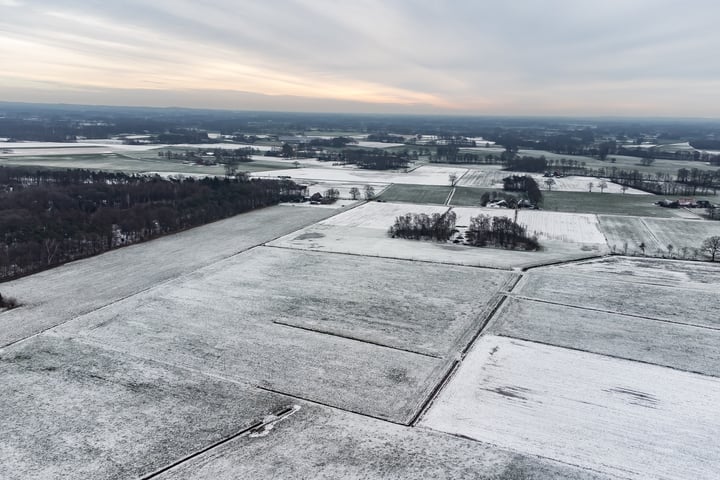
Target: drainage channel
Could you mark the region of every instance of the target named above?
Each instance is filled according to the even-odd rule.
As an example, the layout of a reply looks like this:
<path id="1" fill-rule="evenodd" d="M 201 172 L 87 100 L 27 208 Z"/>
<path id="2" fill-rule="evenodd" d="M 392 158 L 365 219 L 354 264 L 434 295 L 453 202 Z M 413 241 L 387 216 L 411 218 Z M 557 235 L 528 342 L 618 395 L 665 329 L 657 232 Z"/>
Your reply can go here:
<path id="1" fill-rule="evenodd" d="M 247 436 L 251 438 L 256 438 L 265 436 L 273 429 L 276 424 L 297 412 L 301 407 L 298 405 L 292 405 L 269 415 L 236 433 L 227 437 L 180 459 L 173 463 L 140 478 L 140 480 L 149 480 L 157 477 L 164 473 L 185 463 L 207 452 L 235 439 Z"/>

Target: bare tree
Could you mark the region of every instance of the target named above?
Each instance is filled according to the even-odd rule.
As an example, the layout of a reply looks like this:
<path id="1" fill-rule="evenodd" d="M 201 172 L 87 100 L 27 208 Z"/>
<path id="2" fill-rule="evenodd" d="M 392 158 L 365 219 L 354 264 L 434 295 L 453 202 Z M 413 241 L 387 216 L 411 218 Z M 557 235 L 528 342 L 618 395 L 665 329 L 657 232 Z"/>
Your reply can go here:
<path id="1" fill-rule="evenodd" d="M 375 190 L 373 186 L 371 185 L 365 185 L 364 190 L 365 199 L 368 200 L 372 200 L 375 196 Z"/>
<path id="2" fill-rule="evenodd" d="M 605 180 L 601 180 L 598 185 L 598 186 L 600 189 L 601 193 L 603 193 L 605 188 L 609 187 L 608 186 L 607 182 Z"/>
<path id="3" fill-rule="evenodd" d="M 553 178 L 549 178 L 544 181 L 544 183 L 547 185 L 548 191 L 551 191 L 552 186 L 556 183 L 554 179 Z"/>
<path id="4" fill-rule="evenodd" d="M 454 187 L 456 184 L 458 180 L 458 175 L 455 173 L 450 173 L 448 178 L 449 178 L 450 185 Z"/>
<path id="5" fill-rule="evenodd" d="M 711 262 L 714 262 L 717 254 L 720 252 L 720 236 L 713 236 L 704 240 L 700 248 L 701 251 L 711 257 Z"/>
<path id="6" fill-rule="evenodd" d="M 588 186 L 588 191 L 591 192 L 592 192 L 592 188 L 594 187 L 594 183 L 592 181 L 587 184 Z"/>
<path id="7" fill-rule="evenodd" d="M 351 195 L 352 200 L 357 200 L 360 196 L 361 192 L 360 191 L 357 187 L 352 187 L 349 191 L 350 197 Z"/>

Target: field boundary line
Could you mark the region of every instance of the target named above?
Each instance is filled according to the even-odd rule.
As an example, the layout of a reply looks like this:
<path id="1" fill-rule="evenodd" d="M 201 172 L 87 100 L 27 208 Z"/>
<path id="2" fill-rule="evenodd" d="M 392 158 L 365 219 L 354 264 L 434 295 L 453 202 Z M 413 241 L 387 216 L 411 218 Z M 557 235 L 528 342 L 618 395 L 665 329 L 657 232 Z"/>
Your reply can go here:
<path id="1" fill-rule="evenodd" d="M 461 364 L 461 360 L 454 360 L 441 379 L 433 388 L 425 400 L 421 403 L 420 407 L 416 413 L 411 419 L 407 426 L 415 427 L 426 413 L 432 406 L 442 390 L 451 381 Z"/>
<path id="2" fill-rule="evenodd" d="M 505 272 L 510 272 L 517 271 L 510 267 L 504 267 L 506 268 L 478 265 L 472 265 L 426 260 L 403 258 L 386 256 L 362 254 L 349 252 L 341 252 L 303 248 L 298 248 L 289 246 L 277 245 L 259 245 L 264 247 L 281 249 L 294 251 L 318 253 L 319 254 L 326 254 L 343 255 L 359 257 L 383 259 L 393 260 L 407 262 L 423 263 L 449 266 L 461 268 L 469 268 L 482 269 Z"/>
<path id="3" fill-rule="evenodd" d="M 140 295 L 169 284 L 174 281 L 178 280 L 191 275 L 248 252 L 256 248 L 266 246 L 265 243 L 275 241 L 283 237 L 299 231 L 321 221 L 336 215 L 342 212 L 338 212 L 323 219 L 300 227 L 287 233 L 281 234 L 265 242 L 255 244 L 197 267 L 148 286 L 144 288 L 133 292 L 104 304 L 79 313 L 75 314 L 70 318 L 61 322 L 43 329 L 26 337 L 16 340 L 5 345 L 0 345 L 0 350 L 10 347 L 30 339 L 77 320 L 126 300 L 136 295 Z M 119 250 L 119 248 L 98 254 L 101 255 Z M 144 244 L 149 244 L 152 240 L 146 242 L 142 242 L 136 245 L 140 246 Z M 193 228 L 201 228 L 206 225 L 201 225 Z M 61 267 L 73 262 L 67 264 L 59 265 Z"/>
<path id="4" fill-rule="evenodd" d="M 679 372 L 713 378 L 720 378 L 720 374 L 716 375 L 697 371 L 684 369 L 668 365 L 655 363 L 645 360 L 629 358 L 614 354 L 606 353 L 601 353 L 596 351 L 575 347 L 555 344 L 548 342 L 500 333 L 495 333 L 494 336 L 502 337 L 556 348 L 564 349 L 605 357 L 631 362 L 663 368 L 665 368 Z"/>
<path id="5" fill-rule="evenodd" d="M 625 313 L 609 310 L 561 303 L 543 299 L 536 298 L 515 294 L 510 294 L 509 297 L 520 300 L 532 301 L 570 308 L 597 312 L 611 314 L 640 319 L 685 326 L 716 331 L 720 331 L 720 327 L 716 327 L 691 323 L 687 323 L 654 317 L 647 317 L 635 314 Z"/>
<path id="6" fill-rule="evenodd" d="M 661 249 L 665 247 L 664 245 L 661 245 L 659 240 L 653 231 L 647 223 L 645 222 L 645 218 L 641 217 L 639 217 L 641 223 L 647 231 L 651 238 L 654 243 Z"/>
<path id="7" fill-rule="evenodd" d="M 692 286 L 683 286 L 678 284 L 658 283 L 646 280 L 628 280 L 619 276 L 623 274 L 612 272 L 601 272 L 571 271 L 562 273 L 564 277 L 574 276 L 586 278 L 598 278 L 598 276 L 618 276 L 618 278 L 611 278 L 611 282 L 626 284 L 662 287 L 671 289 L 675 291 L 680 290 L 710 292 L 717 292 L 718 284 L 692 283 L 691 281 Z M 558 272 L 547 272 L 551 275 L 558 275 Z M 569 264 L 576 262 L 567 262 Z M 537 267 L 529 267 L 532 268 L 539 268 Z"/>
<path id="8" fill-rule="evenodd" d="M 141 477 L 140 480 L 149 480 L 158 476 L 189 461 L 210 451 L 222 445 L 238 438 L 243 437 L 265 426 L 275 423 L 281 419 L 287 418 L 288 414 L 293 411 L 293 407 L 287 407 L 279 411 L 271 414 L 276 417 L 270 420 L 257 421 L 245 428 L 225 438 L 215 442 L 184 457 L 151 473 Z"/>
<path id="9" fill-rule="evenodd" d="M 589 467 L 576 464 L 561 460 L 555 458 L 537 454 L 533 454 L 520 450 L 516 450 L 503 445 L 483 440 L 479 440 L 464 434 L 446 431 L 433 428 L 429 426 L 421 425 L 416 428 L 442 435 L 491 446 L 498 450 L 512 454 L 517 455 L 539 458 L 547 461 L 576 468 L 581 471 L 596 473 L 607 479 L 631 480 L 637 477 L 621 477 L 614 473 L 610 474 L 606 472 Z"/>
<path id="10" fill-rule="evenodd" d="M 324 407 L 333 409 L 385 422 L 407 427 L 409 423 L 389 419 L 364 413 L 346 408 L 340 407 L 294 394 L 285 392 L 268 387 L 256 384 L 252 386 L 259 390 L 279 395 Z"/>
<path id="11" fill-rule="evenodd" d="M 453 187 L 451 191 L 448 195 L 444 203 L 444 205 L 450 205 L 450 203 L 456 191 L 456 187 Z"/>
<path id="12" fill-rule="evenodd" d="M 443 357 L 432 354 L 426 353 L 389 345 L 374 341 L 351 336 L 336 333 L 326 330 L 322 330 L 304 326 L 292 324 L 292 323 L 275 320 L 271 323 L 278 325 L 324 335 L 336 337 L 376 346 L 389 349 L 423 356 L 436 359 L 443 359 Z"/>

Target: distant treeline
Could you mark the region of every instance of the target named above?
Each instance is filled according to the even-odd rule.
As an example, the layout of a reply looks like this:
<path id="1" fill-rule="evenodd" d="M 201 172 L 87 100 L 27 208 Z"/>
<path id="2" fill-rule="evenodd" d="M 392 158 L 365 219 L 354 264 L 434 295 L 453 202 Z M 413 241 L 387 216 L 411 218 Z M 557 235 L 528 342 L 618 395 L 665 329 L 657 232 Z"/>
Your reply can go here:
<path id="1" fill-rule="evenodd" d="M 366 150 L 368 149 L 345 149 L 340 152 L 319 154 L 318 159 L 321 161 L 331 161 L 337 163 L 350 164 L 354 164 L 361 168 L 381 170 L 406 168 L 410 161 L 410 155 L 406 152 L 395 153 L 380 149 Z"/>
<path id="2" fill-rule="evenodd" d="M 537 205 L 541 204 L 543 199 L 541 190 L 535 179 L 530 176 L 526 176 L 513 175 L 503 178 L 503 189 L 509 191 L 519 191 L 524 192 L 527 196 L 527 198 L 532 204 Z"/>
<path id="3" fill-rule="evenodd" d="M 267 180 L 240 178 L 206 178 L 199 180 L 191 178 L 167 180 L 157 176 L 144 176 L 82 170 L 52 171 L 29 171 L 25 169 L 0 167 L 0 279 L 8 279 L 81 258 L 97 254 L 121 246 L 135 243 L 211 222 L 257 208 L 302 198 L 303 190 L 290 180 Z"/>

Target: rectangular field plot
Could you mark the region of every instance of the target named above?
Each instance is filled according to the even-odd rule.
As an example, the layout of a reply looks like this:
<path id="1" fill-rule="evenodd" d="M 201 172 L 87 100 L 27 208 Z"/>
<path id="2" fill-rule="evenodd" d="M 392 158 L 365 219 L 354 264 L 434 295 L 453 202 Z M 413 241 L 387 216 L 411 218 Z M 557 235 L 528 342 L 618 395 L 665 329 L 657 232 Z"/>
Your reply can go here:
<path id="1" fill-rule="evenodd" d="M 442 186 L 449 185 L 449 175 L 454 174 L 460 177 L 468 170 L 462 168 L 448 167 L 422 166 L 407 173 L 396 171 L 384 171 L 350 168 L 300 168 L 254 173 L 252 176 L 263 177 L 289 176 L 295 180 L 313 180 L 346 183 L 367 184 L 404 184 L 427 185 L 438 185 Z"/>
<path id="2" fill-rule="evenodd" d="M 702 290 L 716 291 L 720 284 L 720 263 L 696 262 L 653 258 L 633 257 L 610 256 L 585 262 L 550 267 L 552 271 L 558 270 L 569 273 L 596 274 L 606 276 L 612 280 L 620 280 Z"/>
<path id="3" fill-rule="evenodd" d="M 610 275 L 569 273 L 559 270 L 551 271 L 534 271 L 527 275 L 513 292 L 520 296 L 561 304 L 642 317 L 670 321 L 684 324 L 720 328 L 720 297 L 716 292 L 706 289 L 683 288 L 676 286 L 653 285 L 629 281 L 620 281 Z"/>
<path id="4" fill-rule="evenodd" d="M 453 188 L 448 186 L 410 185 L 395 184 L 388 187 L 379 198 L 384 201 L 389 202 L 407 202 L 412 203 L 444 205 Z"/>
<path id="5" fill-rule="evenodd" d="M 720 419 L 717 413 L 717 403 L 720 398 L 720 379 L 682 372 L 667 368 L 502 337 L 486 336 L 480 339 L 450 382 L 421 421 L 422 426 L 486 442 L 526 454 L 549 458 L 623 478 L 644 479 L 715 479 L 720 468 L 720 445 L 717 441 Z"/>
<path id="6" fill-rule="evenodd" d="M 162 474 L 158 480 L 204 479 L 223 480 L 252 479 L 358 479 L 406 480 L 411 479 L 483 479 L 510 480 L 514 479 L 535 480 L 547 479 L 568 480 L 610 480 L 606 476 L 542 458 L 520 454 L 464 438 L 457 437 L 426 429 L 404 427 L 320 406 L 298 402 L 299 409 L 291 416 L 276 424 L 267 436 L 259 437 L 240 437 Z"/>
<path id="7" fill-rule="evenodd" d="M 682 370 L 720 377 L 720 330 L 677 324 L 528 300 L 510 299 L 502 306 L 485 332 L 526 340 L 533 341 L 666 366 Z"/>
<path id="8" fill-rule="evenodd" d="M 595 217 L 590 215 L 521 211 L 518 218 L 520 223 L 527 225 L 529 233 L 539 235 L 542 250 L 537 252 L 491 248 L 480 248 L 442 242 L 421 241 L 391 238 L 386 233 L 397 217 L 408 213 L 444 213 L 450 208 L 445 206 L 370 202 L 342 213 L 299 231 L 269 243 L 269 245 L 296 249 L 322 251 L 465 265 L 504 268 L 524 267 L 572 259 L 587 258 L 603 254 L 606 250 L 604 238 L 597 228 Z M 471 217 L 480 213 L 497 216 L 514 215 L 513 211 L 494 209 L 464 208 L 452 208 L 457 213 L 457 226 L 467 226 Z"/>
<path id="9" fill-rule="evenodd" d="M 70 340 L 42 336 L 0 351 L 0 376 L 4 385 L 0 393 L 0 415 L 2 419 L 2 438 L 0 442 L 0 478 L 7 480 L 50 479 L 113 479 L 140 478 L 238 432 L 289 404 L 289 399 L 245 386 L 152 362 Z"/>
<path id="10" fill-rule="evenodd" d="M 587 192 L 566 192 L 553 190 L 549 192 L 544 190 L 542 207 L 544 210 L 555 211 L 617 215 L 640 216 L 670 218 L 677 218 L 682 210 L 678 209 L 663 208 L 653 204 L 658 198 L 654 196 L 644 195 L 608 195 L 595 190 L 591 193 Z"/>
<path id="11" fill-rule="evenodd" d="M 486 270 L 259 247 L 84 316 L 60 328 L 58 332 L 150 359 L 160 360 L 369 415 L 399 422 L 408 422 L 447 369 L 453 357 L 481 327 L 498 298 L 495 294 L 514 278 L 510 273 Z"/>
<path id="12" fill-rule="evenodd" d="M 700 246 L 703 240 L 711 236 L 720 235 L 720 222 L 697 220 L 688 220 L 653 218 L 600 216 L 600 225 L 608 240 L 610 246 L 615 245 L 618 250 L 622 252 L 622 246 L 626 241 L 629 246 L 629 253 L 641 253 L 638 245 L 643 242 L 646 246 L 645 254 L 651 256 L 668 255 L 668 245 L 672 245 L 674 254 L 679 256 L 687 255 L 687 251 L 683 252 L 683 247 L 691 252 Z"/>

